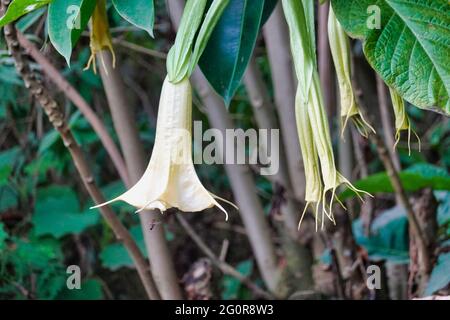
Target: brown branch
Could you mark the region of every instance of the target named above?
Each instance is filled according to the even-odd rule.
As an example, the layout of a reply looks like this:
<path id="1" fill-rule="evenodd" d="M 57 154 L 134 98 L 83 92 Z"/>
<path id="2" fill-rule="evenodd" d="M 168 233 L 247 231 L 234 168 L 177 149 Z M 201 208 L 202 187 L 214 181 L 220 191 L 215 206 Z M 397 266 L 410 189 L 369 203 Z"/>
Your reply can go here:
<path id="1" fill-rule="evenodd" d="M 126 168 L 125 163 L 119 150 L 115 144 L 105 126 L 86 101 L 79 93 L 61 74 L 43 54 L 37 49 L 35 45 L 28 40 L 24 35 L 17 31 L 17 37 L 20 44 L 28 55 L 29 55 L 41 66 L 43 71 L 50 79 L 73 103 L 81 112 L 97 134 L 109 155 L 121 178 L 125 184 L 129 184 L 129 176 Z"/>
<path id="2" fill-rule="evenodd" d="M 8 25 L 4 27 L 5 39 L 13 59 L 14 59 L 16 68 L 30 92 L 42 107 L 47 115 L 49 120 L 54 127 L 60 134 L 65 146 L 69 151 L 72 157 L 77 170 L 81 177 L 85 187 L 90 195 L 97 204 L 104 202 L 105 200 L 102 194 L 96 185 L 91 171 L 80 147 L 75 140 L 67 124 L 63 113 L 60 107 L 50 94 L 47 89 L 31 70 L 28 62 L 21 52 L 21 47 L 17 37 L 16 30 L 13 25 Z M 110 207 L 106 206 L 100 209 L 101 214 L 113 231 L 117 239 L 123 242 L 137 268 L 138 273 L 148 296 L 152 299 L 159 299 L 159 294 L 152 278 L 146 261 L 136 244 L 127 230 L 113 212 Z M 9 4 L 10 0 L 2 0 L 2 7 L 0 11 L 5 12 L 4 10 Z"/>
<path id="3" fill-rule="evenodd" d="M 265 291 L 252 282 L 250 279 L 242 274 L 230 265 L 222 260 L 216 256 L 203 240 L 199 236 L 188 222 L 180 213 L 176 215 L 178 221 L 189 236 L 196 244 L 203 253 L 225 274 L 232 276 L 238 280 L 247 287 L 258 296 L 269 300 L 274 298 L 273 295 Z"/>

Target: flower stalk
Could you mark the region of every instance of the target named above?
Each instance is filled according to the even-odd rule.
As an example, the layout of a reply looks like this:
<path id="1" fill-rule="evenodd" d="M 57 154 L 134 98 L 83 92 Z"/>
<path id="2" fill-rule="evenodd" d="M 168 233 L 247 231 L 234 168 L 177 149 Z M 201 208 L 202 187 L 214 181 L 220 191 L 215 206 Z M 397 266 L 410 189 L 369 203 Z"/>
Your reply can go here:
<path id="1" fill-rule="evenodd" d="M 106 0 L 98 0 L 92 16 L 91 21 L 90 42 L 90 46 L 91 54 L 86 67 L 85 66 L 85 70 L 89 69 L 92 65 L 94 73 L 97 73 L 96 62 L 96 58 L 97 54 L 100 54 L 100 58 L 102 62 L 104 69 L 107 70 L 102 53 L 103 50 L 109 50 L 113 58 L 113 67 L 115 67 L 115 55 L 112 43 L 112 39 L 111 37 L 106 9 Z"/>

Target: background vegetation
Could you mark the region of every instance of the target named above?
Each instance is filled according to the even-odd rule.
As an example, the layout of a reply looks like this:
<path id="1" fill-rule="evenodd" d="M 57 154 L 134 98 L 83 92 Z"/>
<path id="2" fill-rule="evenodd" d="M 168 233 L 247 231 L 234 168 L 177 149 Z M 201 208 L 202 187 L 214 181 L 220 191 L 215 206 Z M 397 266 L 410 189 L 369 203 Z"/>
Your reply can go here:
<path id="1" fill-rule="evenodd" d="M 301 195 L 304 191 L 299 149 L 293 114 L 295 84 L 289 52 L 288 33 L 280 5 L 275 1 L 260 2 L 231 0 L 209 43 L 200 63 L 201 70 L 225 102 L 213 93 L 198 71 L 194 75 L 194 119 L 203 121 L 203 128 L 280 128 L 283 142 L 282 174 L 272 179 L 258 175 L 258 167 L 240 166 L 200 165 L 195 168 L 207 189 L 237 203 L 241 211 L 230 210 L 230 222 L 225 222 L 216 208 L 202 213 L 179 213 L 173 210 L 143 221 L 128 204 L 116 203 L 112 207 L 117 216 L 130 232 L 145 257 L 162 270 L 170 259 L 178 281 L 166 281 L 159 293 L 164 297 L 239 299 L 273 297 L 340 299 L 400 299 L 448 293 L 450 280 L 450 258 L 448 237 L 450 233 L 450 127 L 448 117 L 407 105 L 411 125 L 421 139 L 421 152 L 414 141 L 409 156 L 406 137 L 393 152 L 394 130 L 388 91 L 366 60 L 361 40 L 352 40 L 354 79 L 358 94 L 399 176 L 409 201 L 429 242 L 427 249 L 431 260 L 431 268 L 422 275 L 416 239 L 411 235 L 406 212 L 392 186 L 375 138 L 363 139 L 351 125 L 341 141 L 334 73 L 326 36 L 327 4 L 318 5 L 317 16 L 319 66 L 329 115 L 334 149 L 340 170 L 358 187 L 375 195 L 362 204 L 343 192 L 349 212 L 337 211 L 337 225 L 316 233 L 313 218 L 308 216 L 298 233 L 297 224 L 303 207 Z M 42 109 L 26 88 L 2 39 L 0 52 L 0 299 L 144 299 L 146 295 L 129 255 L 97 211 L 87 209 L 93 204 L 59 135 L 49 123 Z M 70 67 L 49 42 L 46 6 L 20 18 L 15 26 L 79 93 L 101 120 L 115 144 L 122 152 L 131 177 L 136 163 L 128 159 L 122 131 L 113 114 L 112 101 L 120 101 L 137 130 L 140 151 L 148 160 L 153 145 L 159 94 L 165 75 L 165 57 L 174 41 L 177 17 L 184 2 L 154 0 L 154 28 L 135 26 L 121 16 L 112 3 L 108 2 L 108 15 L 117 63 L 114 73 L 107 75 L 84 69 L 90 56 L 88 30 L 81 31 L 77 46 L 69 45 Z M 55 77 L 33 55 L 32 69 L 40 75 L 44 84 L 63 108 L 70 128 L 88 160 L 96 181 L 106 198 L 112 198 L 126 189 L 117 168 L 88 119 L 55 82 Z M 270 285 L 254 254 L 262 243 L 251 240 L 252 213 L 264 221 L 266 250 L 275 257 L 275 266 L 283 279 L 275 287 Z M 82 290 L 68 290 L 66 267 L 75 264 L 82 268 Z M 374 264 L 382 268 L 381 290 L 368 290 L 366 267 Z M 120 79 L 123 90 L 105 81 L 107 77 Z M 152 272 L 158 284 L 158 272 Z"/>

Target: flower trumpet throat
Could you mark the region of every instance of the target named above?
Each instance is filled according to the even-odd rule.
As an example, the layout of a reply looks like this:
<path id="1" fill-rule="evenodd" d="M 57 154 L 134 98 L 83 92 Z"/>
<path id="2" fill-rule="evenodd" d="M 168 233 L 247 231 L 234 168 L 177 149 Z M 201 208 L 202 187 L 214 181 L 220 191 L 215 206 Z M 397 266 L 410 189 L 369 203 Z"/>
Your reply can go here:
<path id="1" fill-rule="evenodd" d="M 128 191 L 114 199 L 95 208 L 120 200 L 124 201 L 137 208 L 138 212 L 145 209 L 158 209 L 162 212 L 172 207 L 187 212 L 195 212 L 216 206 L 222 210 L 228 219 L 227 211 L 215 200 L 218 199 L 233 204 L 208 192 L 201 183 L 195 171 L 192 159 L 192 142 L 191 138 L 192 122 L 192 91 L 190 81 L 186 78 L 176 84 L 170 83 L 167 77 L 164 82 L 160 98 L 155 141 L 151 158 L 147 168 L 140 180 Z"/>
<path id="2" fill-rule="evenodd" d="M 108 50 L 111 52 L 113 60 L 113 67 L 115 67 L 115 54 L 113 48 L 111 35 L 109 29 L 109 25 L 106 10 L 106 0 L 98 0 L 91 19 L 92 24 L 90 34 L 90 46 L 91 54 L 86 67 L 85 66 L 85 70 L 89 69 L 92 64 L 94 72 L 96 74 L 96 58 L 97 54 L 100 54 L 100 58 L 102 62 L 104 69 L 107 70 L 102 53 L 102 50 Z"/>
<path id="3" fill-rule="evenodd" d="M 332 6 L 330 5 L 328 21 L 328 34 L 330 47 L 338 81 L 340 97 L 340 103 L 341 109 L 340 113 L 341 119 L 341 136 L 343 134 L 349 119 L 351 119 L 360 133 L 367 138 L 369 130 L 375 133 L 375 130 L 367 122 L 363 117 L 356 102 L 351 79 L 351 56 L 349 39 L 344 30 L 335 16 Z"/>

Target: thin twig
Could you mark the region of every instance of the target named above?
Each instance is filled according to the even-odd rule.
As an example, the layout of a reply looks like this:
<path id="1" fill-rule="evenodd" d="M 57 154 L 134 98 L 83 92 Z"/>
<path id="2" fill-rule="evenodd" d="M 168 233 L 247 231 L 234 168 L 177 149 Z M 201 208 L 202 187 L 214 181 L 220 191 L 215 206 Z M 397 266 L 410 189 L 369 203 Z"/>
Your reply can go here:
<path id="1" fill-rule="evenodd" d="M 231 276 L 235 278 L 239 281 L 246 286 L 257 295 L 263 298 L 268 299 L 272 299 L 275 297 L 273 295 L 265 291 L 256 285 L 247 277 L 243 275 L 229 264 L 225 262 L 220 260 L 212 251 L 200 237 L 188 222 L 182 215 L 178 214 L 176 216 L 179 222 L 183 228 L 189 236 L 196 244 L 199 248 L 223 273 Z"/>
<path id="2" fill-rule="evenodd" d="M 60 107 L 50 94 L 48 90 L 31 70 L 28 62 L 22 53 L 22 49 L 18 40 L 15 27 L 7 24 L 4 28 L 5 39 L 11 54 L 15 62 L 16 69 L 24 81 L 25 85 L 33 96 L 39 103 L 42 107 L 47 115 L 49 120 L 54 127 L 60 134 L 64 144 L 70 153 L 73 159 L 76 168 L 81 177 L 85 187 L 96 204 L 106 201 L 96 185 L 92 173 L 81 149 L 74 138 L 68 126 L 63 113 Z M 149 267 L 144 257 L 128 231 L 114 213 L 110 207 L 106 206 L 100 209 L 101 214 L 113 231 L 117 239 L 123 242 L 124 246 L 128 251 L 136 267 L 147 294 L 151 300 L 160 298 L 152 277 L 149 272 Z M 3 0 L 0 12 L 4 13 L 6 8 L 9 4 L 11 0 Z"/>
<path id="3" fill-rule="evenodd" d="M 120 39 L 115 38 L 114 40 L 113 38 L 113 43 L 118 45 L 146 55 L 165 60 L 167 58 L 167 54 L 162 52 L 144 47 L 128 41 Z"/>
<path id="4" fill-rule="evenodd" d="M 17 37 L 20 44 L 24 49 L 26 53 L 32 57 L 41 67 L 43 71 L 49 78 L 73 103 L 81 112 L 97 134 L 109 155 L 122 180 L 127 184 L 130 182 L 128 172 L 125 163 L 121 154 L 114 142 L 105 126 L 86 101 L 79 93 L 61 74 L 53 65 L 39 50 L 36 46 L 27 39 L 24 35 L 17 31 Z"/>

